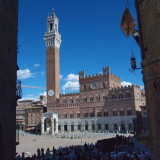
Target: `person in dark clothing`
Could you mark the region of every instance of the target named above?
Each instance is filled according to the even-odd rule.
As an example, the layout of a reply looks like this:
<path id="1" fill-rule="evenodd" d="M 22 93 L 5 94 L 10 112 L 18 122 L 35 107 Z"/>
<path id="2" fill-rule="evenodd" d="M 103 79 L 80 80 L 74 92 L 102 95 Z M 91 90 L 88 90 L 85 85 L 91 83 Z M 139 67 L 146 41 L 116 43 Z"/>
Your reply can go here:
<path id="1" fill-rule="evenodd" d="M 37 155 L 39 159 L 40 157 L 40 149 L 38 147 L 37 151 Z"/>
<path id="2" fill-rule="evenodd" d="M 42 147 L 41 150 L 42 158 L 44 158 L 44 149 Z"/>

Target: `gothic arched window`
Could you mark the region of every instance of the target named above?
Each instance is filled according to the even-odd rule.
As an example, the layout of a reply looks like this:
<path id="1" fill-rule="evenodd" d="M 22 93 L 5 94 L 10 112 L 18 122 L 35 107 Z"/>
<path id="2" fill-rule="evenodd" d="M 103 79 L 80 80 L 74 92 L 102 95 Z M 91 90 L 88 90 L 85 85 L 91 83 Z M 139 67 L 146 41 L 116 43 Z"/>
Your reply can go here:
<path id="1" fill-rule="evenodd" d="M 96 99 L 97 102 L 100 101 L 100 96 L 98 95 L 97 94 Z"/>
<path id="2" fill-rule="evenodd" d="M 90 96 L 90 102 L 93 102 L 93 96 Z"/>

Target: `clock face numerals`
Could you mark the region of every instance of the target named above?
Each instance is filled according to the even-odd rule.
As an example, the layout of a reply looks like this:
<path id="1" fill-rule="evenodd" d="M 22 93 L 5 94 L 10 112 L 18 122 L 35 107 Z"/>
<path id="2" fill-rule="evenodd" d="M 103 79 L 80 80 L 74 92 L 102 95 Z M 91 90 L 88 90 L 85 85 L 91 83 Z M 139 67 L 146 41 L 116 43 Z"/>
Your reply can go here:
<path id="1" fill-rule="evenodd" d="M 53 96 L 54 95 L 54 91 L 53 90 L 49 90 L 48 92 L 48 96 Z"/>
<path id="2" fill-rule="evenodd" d="M 96 89 L 97 87 L 97 83 L 96 82 L 92 82 L 90 85 L 90 86 L 92 89 Z"/>

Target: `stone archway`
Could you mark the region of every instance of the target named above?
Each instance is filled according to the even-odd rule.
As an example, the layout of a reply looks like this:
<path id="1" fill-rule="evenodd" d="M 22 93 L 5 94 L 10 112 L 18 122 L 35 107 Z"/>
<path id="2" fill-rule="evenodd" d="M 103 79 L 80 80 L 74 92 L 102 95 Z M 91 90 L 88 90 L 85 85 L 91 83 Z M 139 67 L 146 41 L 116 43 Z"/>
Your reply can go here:
<path id="1" fill-rule="evenodd" d="M 68 130 L 68 125 L 65 121 L 64 128 L 64 132 L 67 132 Z"/>
<path id="2" fill-rule="evenodd" d="M 58 113 L 52 112 L 47 112 L 42 114 L 41 123 L 41 134 L 51 134 L 58 133 Z"/>
<path id="3" fill-rule="evenodd" d="M 121 126 L 120 131 L 123 133 L 127 132 L 126 131 L 125 124 L 123 120 L 121 123 Z"/>
<path id="4" fill-rule="evenodd" d="M 89 129 L 89 124 L 87 120 L 85 122 L 85 131 L 88 131 Z"/>
<path id="5" fill-rule="evenodd" d="M 50 118 L 46 118 L 44 121 L 44 132 L 48 132 L 49 133 L 50 132 L 52 128 L 51 119 Z"/>

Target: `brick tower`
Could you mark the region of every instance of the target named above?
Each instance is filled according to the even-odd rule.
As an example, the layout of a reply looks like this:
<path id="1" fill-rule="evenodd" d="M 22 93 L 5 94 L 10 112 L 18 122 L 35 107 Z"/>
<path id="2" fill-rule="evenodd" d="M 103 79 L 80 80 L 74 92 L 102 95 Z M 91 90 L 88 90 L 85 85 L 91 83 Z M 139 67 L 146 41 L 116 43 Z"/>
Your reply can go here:
<path id="1" fill-rule="evenodd" d="M 47 82 L 46 86 L 47 84 L 47 106 L 49 106 L 49 104 L 59 99 L 60 89 L 59 72 L 59 50 L 61 42 L 61 36 L 58 31 L 58 19 L 53 11 L 49 17 L 48 15 L 47 21 L 48 31 L 45 33 L 44 38 L 46 45 L 46 67 L 47 65 L 46 70 L 47 76 L 46 78 Z"/>

